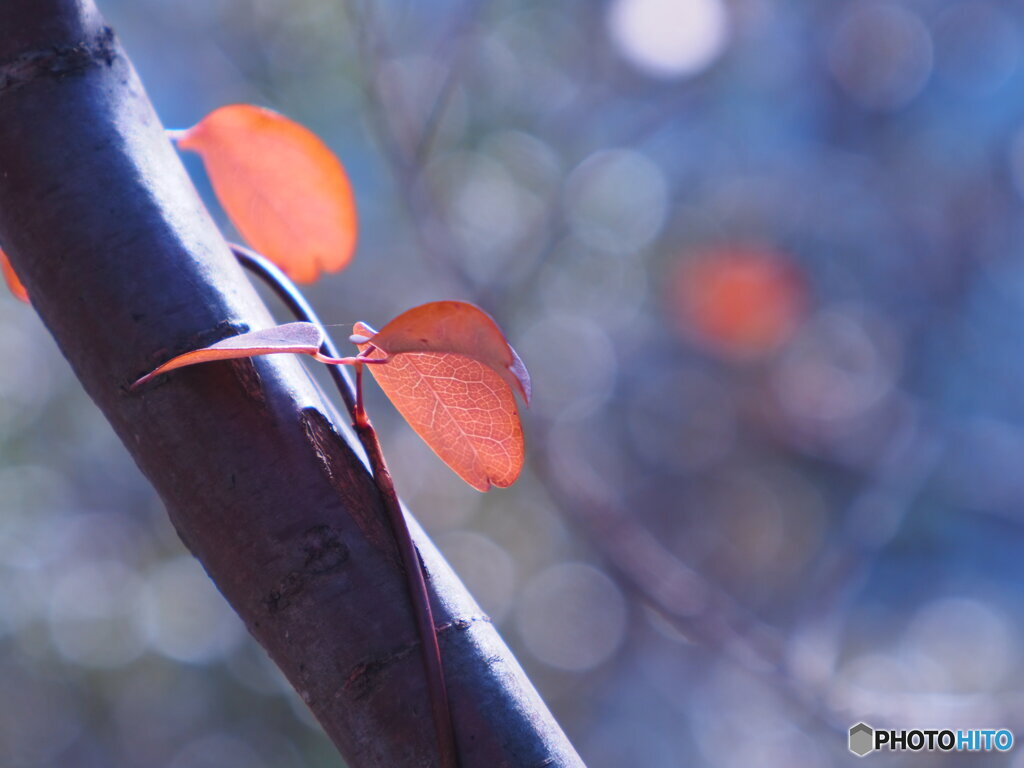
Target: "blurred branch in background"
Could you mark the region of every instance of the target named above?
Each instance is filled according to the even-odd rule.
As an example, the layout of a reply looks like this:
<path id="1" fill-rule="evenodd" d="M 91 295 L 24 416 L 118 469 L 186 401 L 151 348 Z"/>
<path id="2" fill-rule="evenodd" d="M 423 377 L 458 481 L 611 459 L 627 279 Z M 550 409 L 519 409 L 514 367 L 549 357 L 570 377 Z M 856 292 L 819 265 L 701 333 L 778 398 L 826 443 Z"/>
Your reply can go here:
<path id="1" fill-rule="evenodd" d="M 459 75 L 456 65 L 464 58 L 458 52 L 466 48 L 465 40 L 470 40 L 475 11 L 487 4 L 482 0 L 475 0 L 471 5 L 474 10 L 447 32 L 438 46 L 439 51 L 450 47 L 453 51 L 437 62 L 439 74 L 427 84 L 438 89 L 427 109 L 414 110 L 405 100 L 407 83 L 391 81 L 392 92 L 384 93 L 384 61 L 391 57 L 389 42 L 384 32 L 375 21 L 374 11 L 376 4 L 370 0 L 346 0 L 345 5 L 354 31 L 353 42 L 358 50 L 366 103 L 374 106 L 366 111 L 374 128 L 374 136 L 391 167 L 395 182 L 406 208 L 416 219 L 433 217 L 430 197 L 420 193 L 415 182 L 419 181 L 419 170 L 428 154 L 440 121 Z M 472 292 L 473 282 L 458 260 L 444 257 L 456 246 L 448 233 L 427 231 L 420 227 L 413 226 L 423 253 L 431 262 L 450 276 L 462 290 Z M 446 238 L 443 243 L 435 244 L 430 236 Z M 417 117 L 421 124 L 413 125 Z"/>

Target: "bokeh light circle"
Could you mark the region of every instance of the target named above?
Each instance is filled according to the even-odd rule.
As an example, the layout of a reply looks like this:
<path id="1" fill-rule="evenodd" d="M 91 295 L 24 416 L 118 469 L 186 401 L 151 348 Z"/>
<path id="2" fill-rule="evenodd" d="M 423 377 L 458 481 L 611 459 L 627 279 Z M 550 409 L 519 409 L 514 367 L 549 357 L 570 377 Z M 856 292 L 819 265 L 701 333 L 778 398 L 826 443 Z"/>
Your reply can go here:
<path id="1" fill-rule="evenodd" d="M 930 77 L 933 66 L 933 43 L 929 32 L 920 18 L 910 10 L 900 5 L 878 2 L 858 2 L 847 5 L 837 24 L 827 52 L 829 66 L 835 80 L 849 97 L 865 108 L 883 111 L 902 108 L 919 94 Z"/>
<path id="2" fill-rule="evenodd" d="M 620 646 L 625 634 L 627 614 L 626 604 L 620 589 L 602 572 L 585 563 L 565 563 L 550 567 L 533 578 L 524 589 L 518 612 L 518 627 L 528 649 L 539 660 L 553 667 L 573 671 L 589 670 L 608 660 Z"/>
<path id="3" fill-rule="evenodd" d="M 125 665 L 139 657 L 145 648 L 145 643 L 133 620 L 132 609 L 141 586 L 141 580 L 133 570 L 116 561 L 84 562 L 69 570 L 58 580 L 50 596 L 49 607 L 49 627 L 52 642 L 63 658 L 72 663 L 87 667 L 110 668 Z"/>
<path id="4" fill-rule="evenodd" d="M 621 55 L 637 68 L 652 76 L 667 78 L 694 75 L 707 67 L 717 58 L 725 46 L 728 36 L 728 16 L 722 0 L 617 0 L 609 8 L 607 19 L 608 32 Z"/>
<path id="5" fill-rule="evenodd" d="M 567 181 L 565 200 L 567 217 L 571 230 L 581 242 L 592 248 L 610 252 L 632 254 L 652 242 L 663 226 L 668 208 L 669 189 L 667 180 L 661 169 L 642 153 L 629 149 L 610 149 L 593 153 L 574 170 Z"/>
<path id="6" fill-rule="evenodd" d="M 244 639 L 245 631 L 241 621 L 218 592 L 197 561 L 188 554 L 163 562 L 150 573 L 140 606 L 140 620 L 152 648 L 165 656 L 180 661 L 194 663 L 207 663 L 220 659 L 233 650 Z"/>

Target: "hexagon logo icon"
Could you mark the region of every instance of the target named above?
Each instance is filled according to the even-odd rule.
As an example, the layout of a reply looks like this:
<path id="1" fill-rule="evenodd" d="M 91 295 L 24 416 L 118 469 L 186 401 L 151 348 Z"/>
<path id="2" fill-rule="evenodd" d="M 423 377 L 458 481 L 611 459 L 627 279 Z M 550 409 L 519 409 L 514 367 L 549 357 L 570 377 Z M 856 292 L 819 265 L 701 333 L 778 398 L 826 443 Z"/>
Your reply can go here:
<path id="1" fill-rule="evenodd" d="M 874 743 L 872 727 L 860 721 L 849 729 L 849 737 L 848 746 L 850 751 L 854 754 L 860 757 L 864 757 L 874 750 L 873 741 Z"/>

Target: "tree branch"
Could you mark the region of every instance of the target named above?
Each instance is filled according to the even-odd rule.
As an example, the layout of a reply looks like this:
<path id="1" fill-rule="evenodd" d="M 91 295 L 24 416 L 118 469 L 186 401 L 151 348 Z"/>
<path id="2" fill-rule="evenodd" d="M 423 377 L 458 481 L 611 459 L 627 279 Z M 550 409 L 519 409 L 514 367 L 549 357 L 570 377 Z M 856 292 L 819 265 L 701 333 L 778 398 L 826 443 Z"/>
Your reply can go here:
<path id="1" fill-rule="evenodd" d="M 248 627 L 304 698 L 353 768 L 433 765 L 436 758 L 427 694 L 416 648 L 419 642 L 398 559 L 376 487 L 299 362 L 280 356 L 179 370 L 143 393 L 128 393 L 129 383 L 169 356 L 272 321 L 199 200 L 126 57 L 89 0 L 6 0 L 0 7 L 0 238 L 40 314 L 82 383 L 161 495 L 177 531 Z M 504 644 L 418 526 L 409 520 L 430 585 L 463 767 L 583 765 Z"/>

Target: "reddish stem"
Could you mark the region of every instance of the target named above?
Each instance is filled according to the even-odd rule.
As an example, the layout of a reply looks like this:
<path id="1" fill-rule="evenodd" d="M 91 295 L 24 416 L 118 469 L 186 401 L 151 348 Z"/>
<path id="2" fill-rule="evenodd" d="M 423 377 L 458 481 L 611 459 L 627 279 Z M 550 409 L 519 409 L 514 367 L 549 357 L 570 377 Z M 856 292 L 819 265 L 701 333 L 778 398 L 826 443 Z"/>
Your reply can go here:
<path id="1" fill-rule="evenodd" d="M 421 650 L 439 755 L 439 768 L 458 768 L 458 757 L 439 645 L 421 560 L 412 539 L 376 432 L 364 410 L 362 381 L 363 363 L 375 364 L 386 360 L 352 360 L 356 378 L 355 393 L 341 366 L 332 365 L 329 369 L 352 418 L 354 428 L 368 458 L 375 484 L 389 519 L 400 557 L 421 643 Z M 274 265 L 263 256 L 241 246 L 231 244 L 232 250 L 243 265 L 270 285 L 298 319 L 315 324 L 321 329 L 324 339 L 320 357 L 340 360 L 339 353 L 316 314 L 296 286 Z"/>
<path id="2" fill-rule="evenodd" d="M 373 477 L 391 524 L 401 559 L 421 641 L 421 654 L 426 673 L 441 768 L 458 768 L 458 762 L 440 651 L 428 591 L 420 558 L 411 536 L 389 471 L 385 461 L 377 434 L 362 406 L 362 365 L 356 365 L 357 415 L 353 420 L 355 429 L 365 450 L 373 471 Z"/>
<path id="3" fill-rule="evenodd" d="M 362 380 L 363 382 L 363 368 L 361 364 L 354 365 L 355 377 L 355 382 L 356 398 L 353 413 L 353 422 L 356 427 L 368 426 L 372 429 L 364 408 Z"/>

